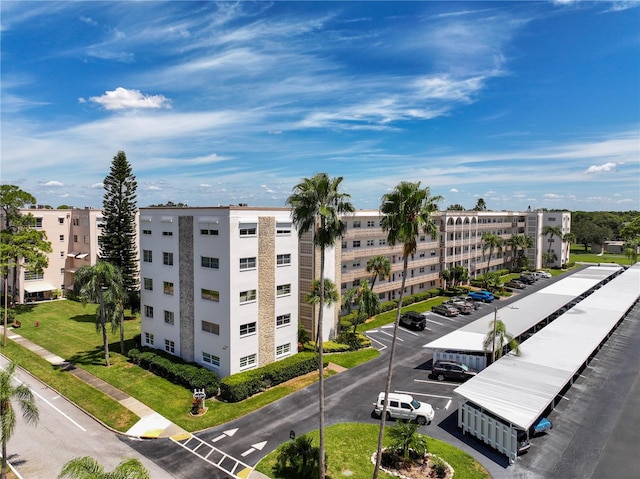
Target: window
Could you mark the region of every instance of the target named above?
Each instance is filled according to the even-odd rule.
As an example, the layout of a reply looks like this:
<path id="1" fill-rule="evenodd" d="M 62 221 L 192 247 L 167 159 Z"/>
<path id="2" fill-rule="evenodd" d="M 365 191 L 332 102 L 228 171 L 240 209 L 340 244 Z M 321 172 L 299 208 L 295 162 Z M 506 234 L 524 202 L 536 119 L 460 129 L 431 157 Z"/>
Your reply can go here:
<path id="1" fill-rule="evenodd" d="M 75 226 L 79 226 L 79 218 L 73 218 L 72 221 L 72 225 Z"/>
<path id="2" fill-rule="evenodd" d="M 437 266 L 436 265 L 432 265 L 430 268 L 431 271 L 436 271 Z"/>
<path id="3" fill-rule="evenodd" d="M 219 302 L 219 292 L 214 290 L 204 289 L 205 288 L 201 289 L 201 295 L 202 299 L 208 300 L 210 301 Z"/>
<path id="4" fill-rule="evenodd" d="M 419 273 L 425 273 L 425 267 L 420 267 L 419 269 Z"/>
<path id="5" fill-rule="evenodd" d="M 165 310 L 164 313 L 164 321 L 165 323 L 170 325 L 174 325 L 174 312 Z"/>
<path id="6" fill-rule="evenodd" d="M 145 317 L 152 319 L 153 319 L 154 311 L 153 306 L 145 305 L 144 309 L 145 313 Z"/>
<path id="7" fill-rule="evenodd" d="M 84 234 L 83 239 L 84 244 L 89 244 L 89 238 L 86 234 L 85 236 Z"/>
<path id="8" fill-rule="evenodd" d="M 248 323 L 240 325 L 240 336 L 245 336 L 250 334 L 254 334 L 256 331 L 256 322 L 250 322 L 252 323 Z"/>
<path id="9" fill-rule="evenodd" d="M 171 282 L 166 282 L 166 280 L 163 284 L 163 288 L 164 294 L 173 295 L 174 293 L 174 284 Z"/>
<path id="10" fill-rule="evenodd" d="M 59 241 L 64 242 L 64 235 L 59 235 Z"/>
<path id="11" fill-rule="evenodd" d="M 163 264 L 173 266 L 173 253 L 169 252 L 163 252 Z"/>
<path id="12" fill-rule="evenodd" d="M 203 257 L 205 256 L 201 257 L 201 266 L 207 268 L 218 269 L 219 267 L 219 260 L 218 258 L 208 257 Z"/>
<path id="13" fill-rule="evenodd" d="M 360 284 L 361 280 L 359 279 L 355 279 L 352 284 L 353 287 L 357 287 L 361 285 Z"/>
<path id="14" fill-rule="evenodd" d="M 78 242 L 78 235 L 74 234 L 73 237 L 73 242 L 76 243 Z"/>
<path id="15" fill-rule="evenodd" d="M 240 368 L 245 368 L 256 365 L 256 354 L 251 354 L 253 355 L 245 356 L 240 358 Z"/>
<path id="16" fill-rule="evenodd" d="M 64 274 L 65 272 L 65 268 L 61 268 L 60 270 L 60 274 Z"/>
<path id="17" fill-rule="evenodd" d="M 65 255 L 65 252 L 64 251 L 60 251 L 60 256 L 62 259 Z"/>
<path id="18" fill-rule="evenodd" d="M 361 244 L 360 240 L 354 240 L 352 244 L 352 247 L 355 248 L 359 248 Z"/>
<path id="19" fill-rule="evenodd" d="M 153 279 L 151 278 L 144 278 L 143 282 L 144 284 L 144 289 L 150 291 L 154 290 L 153 289 Z"/>
<path id="20" fill-rule="evenodd" d="M 352 262 L 352 267 L 355 268 L 359 267 L 361 264 L 361 260 L 357 259 L 359 260 L 354 260 L 353 264 Z"/>
<path id="21" fill-rule="evenodd" d="M 152 261 L 152 251 L 150 250 L 143 250 L 143 262 L 151 263 Z"/>
<path id="22" fill-rule="evenodd" d="M 422 242 L 426 241 L 426 237 L 424 236 L 420 236 L 419 241 Z"/>
<path id="23" fill-rule="evenodd" d="M 217 335 L 219 335 L 219 324 L 203 320 L 202 322 L 201 320 L 201 327 L 202 331 L 210 333 Z"/>
<path id="24" fill-rule="evenodd" d="M 254 301 L 256 300 L 256 290 L 250 290 L 246 291 L 240 292 L 240 303 L 244 303 Z"/>
<path id="25" fill-rule="evenodd" d="M 277 257 L 277 265 L 290 265 L 291 263 L 291 254 L 278 254 Z"/>
<path id="26" fill-rule="evenodd" d="M 142 230 L 143 235 L 150 235 L 152 234 L 152 230 L 147 229 L 143 229 L 143 232 Z"/>
<path id="27" fill-rule="evenodd" d="M 285 284 L 281 285 L 277 285 L 277 296 L 281 296 L 290 295 L 291 293 L 291 284 Z"/>
<path id="28" fill-rule="evenodd" d="M 59 217 L 58 220 L 59 224 L 64 224 L 64 217 Z"/>
<path id="29" fill-rule="evenodd" d="M 287 313 L 287 314 L 280 315 L 276 317 L 276 325 L 277 327 L 289 325 L 291 322 L 291 314 Z"/>
<path id="30" fill-rule="evenodd" d="M 154 335 L 150 333 L 146 332 L 145 333 L 145 340 L 146 344 L 153 345 L 154 345 Z"/>
<path id="31" fill-rule="evenodd" d="M 375 221 L 371 220 L 368 220 L 367 223 L 367 227 L 372 228 L 370 227 L 375 227 Z"/>
<path id="32" fill-rule="evenodd" d="M 217 367 L 221 366 L 220 365 L 220 358 L 217 356 L 204 352 L 202 352 L 202 362 L 210 364 Z"/>
<path id="33" fill-rule="evenodd" d="M 366 244 L 368 247 L 373 246 L 374 246 L 375 242 L 376 241 L 372 239 L 368 239 Z"/>
<path id="34" fill-rule="evenodd" d="M 357 221 L 353 221 L 353 228 L 360 228 L 361 226 L 361 221 L 355 220 Z"/>
<path id="35" fill-rule="evenodd" d="M 556 218 L 554 217 L 549 217 L 548 220 L 550 222 L 555 222 L 556 220 Z"/>
<path id="36" fill-rule="evenodd" d="M 257 232 L 257 224 L 253 223 L 240 223 L 239 228 L 239 232 L 240 236 L 255 236 Z"/>
<path id="37" fill-rule="evenodd" d="M 35 222 L 34 227 L 37 228 L 42 228 L 43 224 L 43 218 L 41 217 L 37 217 L 35 218 L 34 219 Z"/>
<path id="38" fill-rule="evenodd" d="M 174 341 L 166 340 L 165 338 L 165 351 L 166 351 L 173 354 L 175 353 L 175 345 Z"/>
<path id="39" fill-rule="evenodd" d="M 216 229 L 200 229 L 200 234 L 203 235 L 208 235 L 215 236 L 219 235 L 219 231 Z"/>
<path id="40" fill-rule="evenodd" d="M 387 244 L 387 242 L 386 238 L 382 238 L 378 240 L 378 242 L 379 246 L 383 246 Z"/>
<path id="41" fill-rule="evenodd" d="M 239 262 L 240 264 L 240 270 L 255 269 L 256 267 L 256 257 L 250 257 L 246 258 L 240 258 Z"/>
<path id="42" fill-rule="evenodd" d="M 346 249 L 347 247 L 347 243 L 346 241 L 342 241 L 341 244 L 342 249 Z"/>
<path id="43" fill-rule="evenodd" d="M 163 231 L 162 234 L 162 236 L 168 237 L 173 236 L 173 232 L 171 231 Z"/>
<path id="44" fill-rule="evenodd" d="M 289 354 L 291 349 L 291 347 L 290 342 L 286 344 L 280 345 L 276 347 L 276 357 L 278 357 Z"/>
<path id="45" fill-rule="evenodd" d="M 276 223 L 276 235 L 279 236 L 287 236 L 291 235 L 292 227 L 292 223 Z"/>

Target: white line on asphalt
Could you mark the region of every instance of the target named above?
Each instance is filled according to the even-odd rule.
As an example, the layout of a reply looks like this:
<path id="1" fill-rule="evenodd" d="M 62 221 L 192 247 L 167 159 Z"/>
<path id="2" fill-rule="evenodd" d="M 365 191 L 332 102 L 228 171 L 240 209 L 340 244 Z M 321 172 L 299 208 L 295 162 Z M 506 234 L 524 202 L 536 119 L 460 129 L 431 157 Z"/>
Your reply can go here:
<path id="1" fill-rule="evenodd" d="M 213 439 L 212 440 L 213 443 L 217 442 L 222 439 L 223 439 L 228 436 L 226 434 L 222 434 Z"/>
<path id="2" fill-rule="evenodd" d="M 50 406 L 73 424 L 79 428 L 84 432 L 87 430 L 79 424 L 65 413 L 55 406 L 49 401 L 41 395 L 31 388 L 32 393 L 38 397 Z M 23 384 L 23 381 L 15 377 L 14 378 L 18 383 Z"/>
<path id="3" fill-rule="evenodd" d="M 559 395 L 559 397 L 568 401 L 570 399 L 566 397 L 564 397 L 566 396 Z"/>
<path id="4" fill-rule="evenodd" d="M 447 410 L 448 410 L 449 406 L 451 405 L 452 401 L 450 398 L 446 405 L 444 409 Z"/>
<path id="5" fill-rule="evenodd" d="M 390 337 L 393 337 L 393 335 L 388 333 L 384 331 L 381 331 L 381 333 L 386 335 Z M 402 338 L 398 337 L 397 336 L 397 340 L 401 341 L 405 341 Z"/>
<path id="6" fill-rule="evenodd" d="M 459 383 L 453 383 L 441 381 L 428 380 L 414 379 L 414 382 L 428 383 L 432 384 L 436 384 L 450 386 L 456 387 L 460 385 Z"/>
<path id="7" fill-rule="evenodd" d="M 437 324 L 441 326 L 444 324 L 433 320 L 431 320 L 427 318 L 426 321 Z"/>
<path id="8" fill-rule="evenodd" d="M 255 451 L 255 450 L 252 446 L 251 448 L 242 453 L 241 456 L 244 457 Z"/>
<path id="9" fill-rule="evenodd" d="M 381 351 L 387 348 L 387 346 L 383 343 L 367 335 L 372 342 L 375 342 L 381 345 L 381 348 L 379 350 Z"/>
<path id="10" fill-rule="evenodd" d="M 452 397 L 450 396 L 433 395 L 433 394 L 420 393 L 408 391 L 396 390 L 395 393 L 408 394 L 414 396 L 423 396 L 440 398 L 447 399 L 452 399 Z"/>

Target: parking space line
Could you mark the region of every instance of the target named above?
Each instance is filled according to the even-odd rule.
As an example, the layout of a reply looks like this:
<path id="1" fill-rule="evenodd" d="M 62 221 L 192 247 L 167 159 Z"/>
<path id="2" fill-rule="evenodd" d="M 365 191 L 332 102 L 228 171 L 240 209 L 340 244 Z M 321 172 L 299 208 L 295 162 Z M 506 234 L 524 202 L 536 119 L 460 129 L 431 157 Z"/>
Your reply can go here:
<path id="1" fill-rule="evenodd" d="M 431 384 L 445 385 L 455 387 L 459 386 L 461 384 L 457 383 L 446 382 L 444 381 L 430 380 L 414 379 L 414 382 L 426 383 Z"/>
<path id="2" fill-rule="evenodd" d="M 373 342 L 375 342 L 382 346 L 381 347 L 379 350 L 380 352 L 388 347 L 383 343 L 379 341 L 374 338 L 370 337 L 367 333 L 367 337 Z M 371 332 L 370 330 L 369 332 Z"/>
<path id="3" fill-rule="evenodd" d="M 409 391 L 396 390 L 393 392 L 404 394 L 408 394 L 414 396 L 420 396 L 433 397 L 445 399 L 452 399 L 452 397 L 450 396 L 435 395 L 431 394 L 413 392 Z"/>
<path id="4" fill-rule="evenodd" d="M 450 398 L 446 405 L 444 409 L 447 410 L 448 410 L 448 409 L 450 406 L 452 402 L 452 398 L 451 400 Z"/>
<path id="5" fill-rule="evenodd" d="M 426 317 L 426 321 L 437 324 L 438 325 L 442 326 L 444 324 L 427 318 Z"/>

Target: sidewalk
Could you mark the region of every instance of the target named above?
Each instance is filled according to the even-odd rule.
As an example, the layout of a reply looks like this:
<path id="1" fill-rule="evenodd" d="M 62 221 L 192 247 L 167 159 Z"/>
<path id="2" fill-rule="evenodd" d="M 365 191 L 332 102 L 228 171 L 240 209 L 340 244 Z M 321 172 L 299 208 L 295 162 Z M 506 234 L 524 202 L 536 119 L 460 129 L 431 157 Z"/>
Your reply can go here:
<path id="1" fill-rule="evenodd" d="M 182 440 L 190 436 L 189 433 L 162 416 L 141 402 L 86 371 L 76 366 L 16 333 L 14 329 L 8 329 L 7 337 L 12 340 L 42 357 L 53 365 L 65 370 L 111 397 L 141 418 L 139 421 L 124 434 L 130 436 L 144 438 L 172 437 L 177 440 Z M 0 325 L 0 333 L 4 332 Z"/>

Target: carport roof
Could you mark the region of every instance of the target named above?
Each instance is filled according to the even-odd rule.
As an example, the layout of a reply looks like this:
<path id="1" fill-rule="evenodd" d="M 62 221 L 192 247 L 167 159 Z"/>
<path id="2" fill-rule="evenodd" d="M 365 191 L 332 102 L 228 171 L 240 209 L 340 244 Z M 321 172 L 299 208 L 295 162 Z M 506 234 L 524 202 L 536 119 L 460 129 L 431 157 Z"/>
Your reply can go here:
<path id="1" fill-rule="evenodd" d="M 628 310 L 633 306 L 640 296 L 640 262 L 635 265 L 596 291 L 534 335 L 520 346 L 521 355 L 517 356 L 511 352 L 453 391 L 457 394 L 523 430 L 528 430 L 580 368 Z"/>
<path id="2" fill-rule="evenodd" d="M 546 317 L 552 314 L 608 277 L 618 272 L 621 267 L 615 266 L 592 266 L 579 271 L 519 300 L 515 301 L 508 306 L 498 309 L 498 319 L 504 323 L 508 332 L 515 337 L 519 336 L 534 326 Z M 483 341 L 495 316 L 494 310 L 492 312 L 448 334 L 423 346 L 427 348 L 484 352 Z"/>

